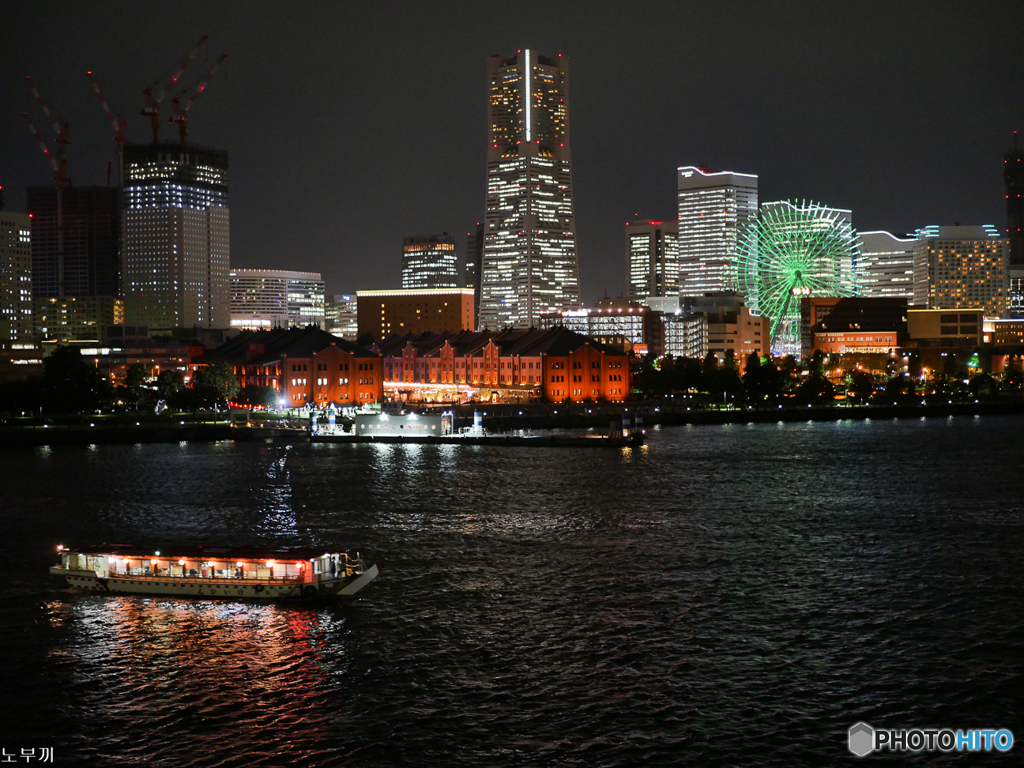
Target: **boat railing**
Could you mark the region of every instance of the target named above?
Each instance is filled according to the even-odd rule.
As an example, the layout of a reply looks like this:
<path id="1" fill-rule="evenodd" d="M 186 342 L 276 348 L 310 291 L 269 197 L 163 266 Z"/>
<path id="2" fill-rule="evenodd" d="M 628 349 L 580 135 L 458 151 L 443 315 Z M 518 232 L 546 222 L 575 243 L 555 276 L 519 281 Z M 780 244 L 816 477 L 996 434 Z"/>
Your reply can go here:
<path id="1" fill-rule="evenodd" d="M 249 583 L 272 584 L 291 584 L 302 583 L 304 579 L 302 575 L 266 578 L 260 578 L 253 576 L 184 576 L 171 574 L 133 573 L 110 573 L 107 578 L 122 579 L 161 581 L 172 580 L 176 582 L 202 584 L 208 583 L 229 584 Z"/>

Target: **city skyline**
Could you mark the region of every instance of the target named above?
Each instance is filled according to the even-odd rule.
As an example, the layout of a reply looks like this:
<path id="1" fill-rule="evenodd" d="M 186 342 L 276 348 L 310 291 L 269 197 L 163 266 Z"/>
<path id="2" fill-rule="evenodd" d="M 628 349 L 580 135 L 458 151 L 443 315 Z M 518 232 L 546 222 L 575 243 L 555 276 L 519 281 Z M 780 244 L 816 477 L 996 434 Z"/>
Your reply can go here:
<path id="1" fill-rule="evenodd" d="M 1019 82 L 1004 73 L 1019 70 L 1023 55 L 1013 40 L 1023 10 L 1014 4 L 885 7 L 871 3 L 839 10 L 798 3 L 773 10 L 742 4 L 724 9 L 657 9 L 658 23 L 630 32 L 617 17 L 594 20 L 570 5 L 508 23 L 496 11 L 328 10 L 319 14 L 262 12 L 244 31 L 235 23 L 241 7 L 227 2 L 212 9 L 188 6 L 172 21 L 143 12 L 128 19 L 111 5 L 79 10 L 45 3 L 11 12 L 9 21 L 23 32 L 0 54 L 9 76 L 0 86 L 11 113 L 0 128 L 6 152 L 0 163 L 8 210 L 24 210 L 24 186 L 49 184 L 51 172 L 17 113 L 36 109 L 21 78 L 30 73 L 53 107 L 73 124 L 68 170 L 76 187 L 104 182 L 114 138 L 84 72 L 93 69 L 115 112 L 125 115 L 133 142 L 149 138 L 140 93 L 206 33 L 211 38 L 186 79 L 194 83 L 223 50 L 231 53 L 228 79 L 220 72 L 190 114 L 190 140 L 232 153 L 232 266 L 321 271 L 331 292 L 396 286 L 402 236 L 419 231 L 465 232 L 483 218 L 486 59 L 490 54 L 528 48 L 570 56 L 573 61 L 574 188 L 583 304 L 624 292 L 620 228 L 630 218 L 671 218 L 675 169 L 682 165 L 738 169 L 759 175 L 761 199 L 806 197 L 853 210 L 856 228 L 906 233 L 927 224 L 986 223 L 1006 227 L 1001 158 L 1024 119 Z M 369 66 L 369 50 L 386 44 L 392 55 Z M 986 39 L 986 46 L 965 54 L 962 39 Z M 417 115 L 417 141 L 411 141 L 404 113 Z M 695 28 L 702 34 L 679 46 L 680 30 Z M 165 121 L 161 136 L 173 140 L 175 128 Z M 953 121 L 934 119 L 944 111 L 958 115 Z"/>

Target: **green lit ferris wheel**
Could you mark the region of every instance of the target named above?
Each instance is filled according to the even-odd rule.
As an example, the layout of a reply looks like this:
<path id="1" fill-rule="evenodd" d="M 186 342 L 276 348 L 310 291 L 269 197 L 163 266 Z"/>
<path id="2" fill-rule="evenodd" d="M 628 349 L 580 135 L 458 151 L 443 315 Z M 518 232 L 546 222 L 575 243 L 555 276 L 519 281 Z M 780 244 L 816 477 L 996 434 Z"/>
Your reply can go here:
<path id="1" fill-rule="evenodd" d="M 794 354 L 799 357 L 801 349 L 800 326 L 800 300 L 807 297 L 847 297 L 856 294 L 856 268 L 859 252 L 858 240 L 851 224 L 849 211 L 833 209 L 808 201 L 783 201 L 763 204 L 759 214 L 741 234 L 738 245 L 737 264 L 738 289 L 744 293 L 751 313 L 770 318 L 772 351 L 776 355 Z"/>

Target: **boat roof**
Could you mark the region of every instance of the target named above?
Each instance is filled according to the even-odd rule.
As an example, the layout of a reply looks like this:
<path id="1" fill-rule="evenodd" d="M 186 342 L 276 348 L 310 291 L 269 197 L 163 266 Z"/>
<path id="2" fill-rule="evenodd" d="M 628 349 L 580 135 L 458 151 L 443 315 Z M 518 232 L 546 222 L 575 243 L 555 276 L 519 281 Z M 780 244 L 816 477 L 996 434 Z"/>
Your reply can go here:
<path id="1" fill-rule="evenodd" d="M 154 544 L 148 545 L 103 543 L 84 547 L 64 547 L 63 551 L 74 552 L 91 555 L 115 555 L 123 557 L 149 558 L 158 556 L 164 558 L 180 558 L 218 560 L 308 560 L 318 558 L 328 554 L 339 554 L 346 550 L 334 548 L 265 549 L 259 548 L 192 545 L 183 546 Z"/>

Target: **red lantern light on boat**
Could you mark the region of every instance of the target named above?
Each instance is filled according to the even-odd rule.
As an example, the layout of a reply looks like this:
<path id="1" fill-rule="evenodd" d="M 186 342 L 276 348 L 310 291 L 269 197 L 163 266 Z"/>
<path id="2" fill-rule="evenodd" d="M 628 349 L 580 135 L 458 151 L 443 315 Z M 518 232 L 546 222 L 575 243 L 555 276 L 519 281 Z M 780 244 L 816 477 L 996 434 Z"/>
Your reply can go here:
<path id="1" fill-rule="evenodd" d="M 273 560 L 267 560 L 266 563 L 267 567 L 273 567 L 275 563 L 275 561 Z"/>
<path id="2" fill-rule="evenodd" d="M 178 564 L 184 566 L 185 564 L 185 560 L 183 559 L 179 559 Z"/>
<path id="3" fill-rule="evenodd" d="M 236 564 L 236 566 L 240 568 L 243 567 L 244 563 L 241 561 L 237 561 Z"/>

